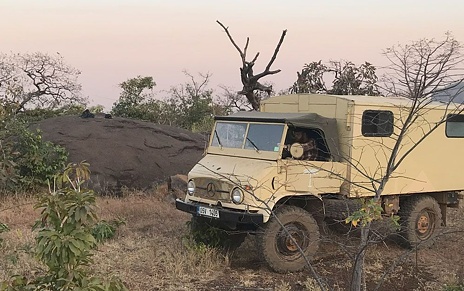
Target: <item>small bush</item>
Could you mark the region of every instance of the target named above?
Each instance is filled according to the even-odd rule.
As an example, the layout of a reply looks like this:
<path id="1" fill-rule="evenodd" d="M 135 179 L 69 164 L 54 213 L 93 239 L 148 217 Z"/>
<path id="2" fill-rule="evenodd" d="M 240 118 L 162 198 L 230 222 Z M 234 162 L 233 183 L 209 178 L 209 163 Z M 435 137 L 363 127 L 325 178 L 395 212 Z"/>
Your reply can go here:
<path id="1" fill-rule="evenodd" d="M 212 222 L 205 218 L 201 217 L 192 217 L 191 221 L 187 222 L 187 226 L 191 229 L 190 230 L 189 234 L 185 236 L 186 242 L 192 246 L 200 249 L 205 247 L 225 249 L 226 250 L 233 250 L 239 247 L 243 242 L 247 236 L 247 232 L 235 231 L 236 232 L 229 231 L 219 228 Z"/>
<path id="2" fill-rule="evenodd" d="M 93 228 L 92 230 L 92 234 L 97 241 L 98 242 L 102 242 L 109 239 L 113 238 L 115 236 L 117 229 L 120 225 L 124 225 L 126 223 L 122 220 L 114 220 L 108 221 L 102 220 L 96 224 Z"/>
<path id="3" fill-rule="evenodd" d="M 3 142 L 0 145 L 0 153 L 2 154 L 0 158 L 0 188 L 17 191 L 31 189 L 41 186 L 47 185 L 60 170 L 64 168 L 68 155 L 67 151 L 62 147 L 43 140 L 39 130 L 31 131 L 28 128 L 28 124 L 18 119 L 12 119 L 1 122 L 0 131 L 0 137 Z"/>

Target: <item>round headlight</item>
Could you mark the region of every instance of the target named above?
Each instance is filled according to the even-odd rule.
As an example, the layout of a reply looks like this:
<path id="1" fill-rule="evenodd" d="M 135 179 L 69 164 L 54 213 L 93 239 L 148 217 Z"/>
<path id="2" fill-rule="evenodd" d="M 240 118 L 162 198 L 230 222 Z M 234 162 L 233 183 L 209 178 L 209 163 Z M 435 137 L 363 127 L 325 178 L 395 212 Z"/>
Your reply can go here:
<path id="1" fill-rule="evenodd" d="M 243 200 L 243 194 L 242 190 L 238 188 L 234 188 L 232 192 L 231 197 L 232 201 L 236 204 L 240 204 Z"/>
<path id="2" fill-rule="evenodd" d="M 193 195 L 195 191 L 195 184 L 193 180 L 190 180 L 187 185 L 187 191 L 189 195 Z"/>

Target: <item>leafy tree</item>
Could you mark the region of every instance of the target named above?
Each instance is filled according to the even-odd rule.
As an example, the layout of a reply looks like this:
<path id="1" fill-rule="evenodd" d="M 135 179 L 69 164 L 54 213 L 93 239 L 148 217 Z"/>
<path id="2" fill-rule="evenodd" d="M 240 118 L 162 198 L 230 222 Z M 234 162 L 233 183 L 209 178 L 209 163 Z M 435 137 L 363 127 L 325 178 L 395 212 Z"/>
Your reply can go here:
<path id="1" fill-rule="evenodd" d="M 122 92 L 117 103 L 113 103 L 112 114 L 117 116 L 141 119 L 145 119 L 142 114 L 142 110 L 141 106 L 145 104 L 151 99 L 153 98 L 153 92 L 151 91 L 156 85 L 156 84 L 151 76 L 141 77 L 143 76 L 137 76 L 136 78 L 132 78 L 125 81 L 118 85 L 122 88 Z"/>
<path id="2" fill-rule="evenodd" d="M 170 96 L 167 100 L 174 120 L 173 124 L 183 128 L 190 129 L 197 127 L 201 128 L 205 126 L 211 128 L 208 124 L 212 125 L 213 119 L 212 97 L 213 91 L 210 89 L 206 89 L 210 76 L 209 74 L 204 75 L 200 74 L 201 78 L 201 81 L 196 81 L 194 77 L 187 72 L 183 72 L 191 81 L 174 87 L 173 86 L 169 92 Z"/>
<path id="3" fill-rule="evenodd" d="M 0 101 L 3 113 L 18 113 L 30 108 L 43 108 L 54 109 L 60 106 L 68 104 L 81 104 L 85 103 L 86 99 L 80 96 L 81 85 L 77 83 L 77 79 L 80 74 L 78 70 L 65 63 L 63 58 L 59 53 L 52 55 L 37 52 L 30 54 L 0 54 Z"/>
<path id="4" fill-rule="evenodd" d="M 379 95 L 379 89 L 377 84 L 378 78 L 376 74 L 376 68 L 371 64 L 366 62 L 358 67 L 351 62 L 332 61 L 327 65 L 323 64 L 322 61 L 308 63 L 304 66 L 301 72 L 297 72 L 297 80 L 289 90 L 293 93 L 324 93 L 338 95 L 367 95 L 372 96 Z M 332 87 L 328 89 L 324 80 L 333 78 Z"/>
<path id="5" fill-rule="evenodd" d="M 259 51 L 251 61 L 246 60 L 249 41 L 248 36 L 244 49 L 240 49 L 233 39 L 227 27 L 224 26 L 221 22 L 217 21 L 218 24 L 223 28 L 232 44 L 239 53 L 242 61 L 242 67 L 240 68 L 241 80 L 243 86 L 242 90 L 237 93 L 245 96 L 253 109 L 259 111 L 261 96 L 256 93 L 259 92 L 266 92 L 269 96 L 272 91 L 272 86 L 262 84 L 258 81 L 263 77 L 270 75 L 279 73 L 282 70 L 271 70 L 271 67 L 276 58 L 282 44 L 286 35 L 287 30 L 283 30 L 282 34 L 271 58 L 264 71 L 255 75 L 253 68 L 259 55 Z"/>
<path id="6" fill-rule="evenodd" d="M 204 75 L 200 74 L 200 79 L 199 81 L 192 75 L 187 72 L 183 72 L 191 80 L 186 83 L 171 87 L 167 95 L 162 99 L 154 99 L 154 93 L 144 93 L 148 89 L 152 89 L 155 84 L 152 77 L 139 77 L 127 80 L 121 84 L 122 92 L 118 103 L 115 104 L 111 112 L 116 116 L 127 117 L 180 127 L 190 130 L 203 131 L 210 130 L 213 120 L 212 115 L 221 112 L 221 104 L 213 104 L 213 91 L 207 88 L 210 76 L 209 74 Z"/>

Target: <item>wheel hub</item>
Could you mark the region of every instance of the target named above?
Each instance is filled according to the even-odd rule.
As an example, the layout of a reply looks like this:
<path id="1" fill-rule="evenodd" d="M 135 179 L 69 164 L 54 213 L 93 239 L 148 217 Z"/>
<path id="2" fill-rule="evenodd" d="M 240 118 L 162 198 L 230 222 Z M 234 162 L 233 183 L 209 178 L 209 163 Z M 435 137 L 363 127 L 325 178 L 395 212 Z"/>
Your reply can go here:
<path id="1" fill-rule="evenodd" d="M 307 240 L 308 232 L 304 226 L 295 224 L 289 224 L 285 225 L 286 231 L 283 228 L 278 235 L 276 243 L 276 246 L 279 253 L 285 256 L 290 256 L 294 255 L 299 254 L 299 250 L 298 246 L 304 251 L 308 246 L 308 238 Z"/>
<path id="2" fill-rule="evenodd" d="M 435 226 L 435 222 L 436 218 L 434 213 L 429 209 L 425 209 L 418 215 L 416 223 L 416 232 L 417 236 L 420 240 L 424 240 L 427 239 L 433 234 Z"/>
<path id="3" fill-rule="evenodd" d="M 422 214 L 419 218 L 417 224 L 417 231 L 422 234 L 426 234 L 429 229 L 429 218 L 428 214 Z"/>

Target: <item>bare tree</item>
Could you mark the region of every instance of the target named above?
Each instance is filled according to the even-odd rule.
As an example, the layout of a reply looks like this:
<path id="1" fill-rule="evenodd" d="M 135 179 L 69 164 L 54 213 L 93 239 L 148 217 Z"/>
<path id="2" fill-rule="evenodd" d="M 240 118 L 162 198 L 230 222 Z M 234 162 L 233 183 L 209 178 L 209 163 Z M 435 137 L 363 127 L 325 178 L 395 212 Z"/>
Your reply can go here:
<path id="1" fill-rule="evenodd" d="M 2 64 L 0 68 L 0 96 L 3 107 L 11 107 L 15 114 L 26 109 L 35 107 L 52 109 L 58 106 L 73 103 L 83 104 L 87 100 L 80 96 L 81 85 L 77 83 L 77 78 L 81 72 L 66 64 L 63 58 L 59 53 L 52 55 L 37 52 L 30 54 L 22 54 L 2 55 L 0 59 Z"/>
<path id="2" fill-rule="evenodd" d="M 463 56 L 461 52 L 462 46 L 450 33 L 446 33 L 444 40 L 440 41 L 433 39 L 423 39 L 415 41 L 408 45 L 401 45 L 393 46 L 385 50 L 384 54 L 390 62 L 390 66 L 387 68 L 388 72 L 384 78 L 384 89 L 390 95 L 416 99 L 431 98 L 445 91 L 449 91 L 462 83 L 463 69 Z"/>
<path id="3" fill-rule="evenodd" d="M 397 170 L 416 148 L 453 115 L 462 113 L 464 108 L 462 104 L 457 104 L 452 101 L 458 94 L 462 93 L 462 89 L 457 91 L 443 104 L 436 104 L 434 97 L 451 89 L 456 88 L 463 84 L 464 76 L 461 66 L 464 60 L 462 53 L 462 45 L 447 33 L 445 39 L 440 41 L 425 39 L 413 42 L 409 45 L 391 47 L 384 52 L 391 64 L 388 68 L 388 73 L 385 78 L 385 87 L 391 95 L 405 97 L 411 99 L 409 106 L 400 109 L 399 125 L 396 126 L 393 136 L 394 142 L 392 148 L 383 153 L 386 164 L 380 162 L 376 173 L 366 173 L 360 166 L 352 165 L 360 174 L 370 178 L 371 190 L 374 194 L 371 202 L 379 204 L 381 196 L 389 180 L 394 177 Z M 351 290 L 361 290 L 363 286 L 363 274 L 365 254 L 371 232 L 372 216 L 367 215 L 361 218 L 361 239 L 354 263 Z M 439 120 L 428 121 L 424 116 L 426 112 L 432 108 L 445 106 L 444 112 Z M 423 132 L 418 138 L 413 139 L 411 134 L 416 131 Z M 408 226 L 403 224 L 405 235 L 408 236 L 407 230 Z M 399 216 L 401 217 L 404 210 L 400 209 Z"/>
<path id="4" fill-rule="evenodd" d="M 223 89 L 222 99 L 220 100 L 223 107 L 227 109 L 226 112 L 229 114 L 233 112 L 240 111 L 245 111 L 254 110 L 247 98 L 239 92 L 237 92 L 232 89 L 225 86 L 220 86 L 221 89 Z M 272 91 L 270 95 L 263 91 L 257 91 L 253 94 L 255 94 L 255 98 L 260 101 L 267 99 L 272 96 L 276 93 Z M 269 84 L 265 84 L 265 86 L 273 86 Z"/>
<path id="5" fill-rule="evenodd" d="M 225 31 L 229 39 L 240 55 L 242 62 L 242 67 L 240 68 L 241 76 L 241 80 L 243 87 L 239 94 L 245 95 L 254 110 L 259 110 L 260 98 L 256 95 L 256 91 L 263 91 L 270 95 L 272 91 L 272 86 L 267 86 L 260 83 L 258 80 L 265 76 L 278 73 L 282 70 L 271 70 L 271 67 L 276 58 L 285 37 L 287 30 L 283 30 L 279 41 L 274 51 L 274 53 L 263 72 L 255 75 L 253 69 L 256 61 L 259 55 L 259 51 L 250 62 L 246 60 L 249 41 L 248 36 L 243 50 L 237 45 L 229 32 L 228 28 L 223 25 L 220 21 L 216 21 Z"/>
<path id="6" fill-rule="evenodd" d="M 222 98 L 223 96 L 222 101 L 224 107 L 227 108 L 227 113 L 231 114 L 230 113 L 235 111 L 239 111 L 252 110 L 251 104 L 248 101 L 245 96 L 242 95 L 230 88 L 225 86 L 221 86 L 222 91 L 223 89 Z"/>

